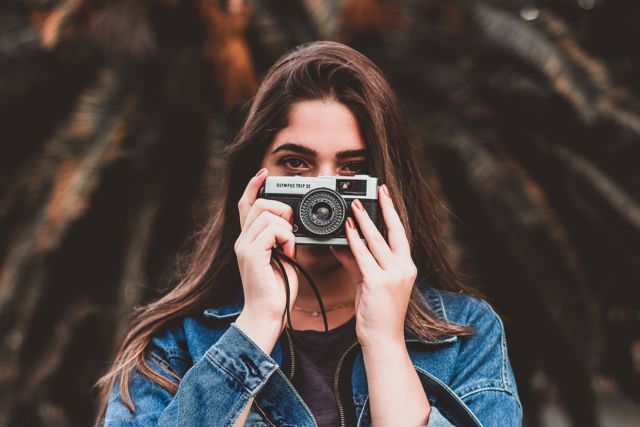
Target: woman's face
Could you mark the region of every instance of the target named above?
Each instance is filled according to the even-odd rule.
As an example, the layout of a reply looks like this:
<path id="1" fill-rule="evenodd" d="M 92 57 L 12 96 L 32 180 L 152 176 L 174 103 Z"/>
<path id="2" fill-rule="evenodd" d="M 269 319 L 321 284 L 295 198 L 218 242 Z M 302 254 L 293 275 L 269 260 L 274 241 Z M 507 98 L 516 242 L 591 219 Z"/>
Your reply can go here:
<path id="1" fill-rule="evenodd" d="M 295 175 L 299 173 L 303 176 L 314 176 L 351 175 L 368 173 L 368 159 L 364 142 L 361 137 L 357 121 L 352 112 L 344 105 L 335 101 L 311 100 L 296 102 L 291 108 L 288 126 L 279 131 L 265 151 L 261 166 L 268 168 L 269 175 Z M 340 264 L 326 245 L 296 245 L 296 260 L 308 271 L 327 271 L 339 268 Z"/>

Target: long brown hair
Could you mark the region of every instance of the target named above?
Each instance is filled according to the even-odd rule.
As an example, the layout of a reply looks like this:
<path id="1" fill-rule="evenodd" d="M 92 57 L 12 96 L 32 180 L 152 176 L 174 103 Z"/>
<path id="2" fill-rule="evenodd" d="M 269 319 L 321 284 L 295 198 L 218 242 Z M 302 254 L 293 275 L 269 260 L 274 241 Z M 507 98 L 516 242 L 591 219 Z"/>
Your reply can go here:
<path id="1" fill-rule="evenodd" d="M 101 400 L 98 422 L 104 414 L 110 391 L 117 380 L 123 401 L 133 413 L 135 409 L 128 391 L 128 378 L 135 369 L 175 395 L 180 378 L 174 374 L 175 382 L 153 371 L 146 362 L 146 351 L 152 335 L 169 322 L 183 316 L 194 314 L 207 307 L 223 304 L 242 287 L 233 245 L 240 232 L 237 204 L 250 178 L 259 169 L 265 150 L 279 130 L 287 126 L 288 114 L 293 103 L 304 100 L 329 99 L 345 104 L 356 117 L 369 154 L 369 174 L 378 177 L 391 191 L 395 206 L 405 227 L 420 280 L 427 279 L 430 286 L 440 289 L 478 295 L 454 270 L 446 259 L 444 245 L 439 235 L 436 199 L 419 172 L 408 136 L 406 120 L 396 94 L 380 69 L 366 57 L 348 46 L 333 42 L 312 42 L 298 47 L 280 59 L 265 75 L 251 103 L 243 124 L 225 153 L 225 175 L 220 200 L 222 209 L 212 209 L 212 215 L 201 229 L 189 250 L 180 257 L 177 285 L 161 299 L 135 310 L 132 316 L 131 327 L 118 352 L 112 367 L 95 385 L 100 388 Z M 472 332 L 465 326 L 446 323 L 435 316 L 414 286 L 405 321 L 405 329 L 427 339 L 436 339 L 445 335 L 467 335 Z"/>

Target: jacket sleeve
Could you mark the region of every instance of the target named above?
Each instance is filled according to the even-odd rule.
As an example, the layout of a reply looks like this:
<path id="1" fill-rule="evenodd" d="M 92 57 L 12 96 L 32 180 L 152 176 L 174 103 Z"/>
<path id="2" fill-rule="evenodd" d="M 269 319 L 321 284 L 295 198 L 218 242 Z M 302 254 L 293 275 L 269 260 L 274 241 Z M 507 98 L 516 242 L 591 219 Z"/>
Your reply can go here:
<path id="1" fill-rule="evenodd" d="M 508 355 L 504 327 L 502 321 L 489 304 L 481 300 L 474 299 L 467 322 L 473 326 L 476 335 L 468 337 L 461 337 L 461 343 L 460 350 L 449 385 L 456 395 L 482 426 L 494 426 L 498 425 L 508 427 L 522 425 L 522 407 L 519 399 L 515 380 Z M 434 425 L 448 425 L 443 423 Z"/>
<path id="2" fill-rule="evenodd" d="M 153 346 L 149 353 L 149 363 L 152 368 L 164 376 L 170 377 L 159 368 L 162 363 L 180 375 L 184 372 L 175 396 L 137 371 L 133 375 L 130 381 L 130 394 L 136 410 L 133 414 L 123 403 L 116 383 L 110 394 L 103 425 L 107 427 L 134 426 L 227 426 L 232 425 L 239 416 L 251 397 L 255 396 L 265 384 L 278 366 L 276 361 L 268 355 L 233 323 L 224 333 L 207 351 L 202 358 L 189 368 L 183 357 L 176 353 Z"/>

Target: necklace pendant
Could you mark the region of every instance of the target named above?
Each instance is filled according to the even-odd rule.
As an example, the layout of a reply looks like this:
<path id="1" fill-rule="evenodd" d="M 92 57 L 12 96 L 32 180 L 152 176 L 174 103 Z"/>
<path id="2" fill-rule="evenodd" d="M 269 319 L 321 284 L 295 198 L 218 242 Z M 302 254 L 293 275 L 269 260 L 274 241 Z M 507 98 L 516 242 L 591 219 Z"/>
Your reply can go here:
<path id="1" fill-rule="evenodd" d="M 312 312 L 312 316 L 314 317 L 318 317 L 319 313 L 317 311 L 313 311 L 315 312 Z"/>

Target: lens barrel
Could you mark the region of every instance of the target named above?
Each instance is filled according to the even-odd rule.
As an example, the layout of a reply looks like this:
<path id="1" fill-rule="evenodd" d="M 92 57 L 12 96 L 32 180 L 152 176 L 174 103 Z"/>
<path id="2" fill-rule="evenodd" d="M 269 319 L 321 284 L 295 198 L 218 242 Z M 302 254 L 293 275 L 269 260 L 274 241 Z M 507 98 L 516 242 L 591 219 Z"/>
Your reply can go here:
<path id="1" fill-rule="evenodd" d="M 333 190 L 328 188 L 319 188 L 310 191 L 300 200 L 297 211 L 298 221 L 311 235 L 318 237 L 330 237 L 336 234 L 343 225 L 346 219 L 347 208 L 346 203 L 340 194 Z"/>

